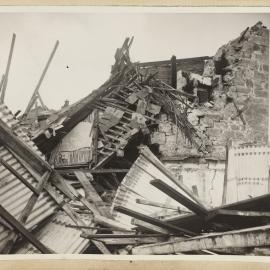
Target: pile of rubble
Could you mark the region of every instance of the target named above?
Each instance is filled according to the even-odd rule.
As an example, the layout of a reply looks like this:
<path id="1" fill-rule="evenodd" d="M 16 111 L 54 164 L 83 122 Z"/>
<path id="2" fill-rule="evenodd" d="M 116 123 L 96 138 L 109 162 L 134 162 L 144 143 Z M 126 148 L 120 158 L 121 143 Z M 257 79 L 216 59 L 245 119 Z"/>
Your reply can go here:
<path id="1" fill-rule="evenodd" d="M 260 75 L 267 71 L 266 63 L 257 67 L 245 82 L 252 88 L 244 93 L 237 85 L 241 81 L 236 75 L 241 69 L 245 72 L 242 62 L 247 48 L 251 51 L 251 60 L 255 63 L 267 50 L 261 51 L 269 31 L 260 22 L 250 29 L 245 30 L 239 38 L 219 50 L 215 57 L 179 60 L 174 57 L 170 61 L 146 63 L 132 63 L 128 52 L 134 39 L 127 38 L 121 48 L 117 49 L 110 77 L 104 84 L 86 97 L 71 105 L 67 104 L 58 111 L 49 110 L 43 103 L 39 93 L 39 88 L 58 45 L 56 44 L 36 89 L 23 116 L 14 116 L 3 103 L 0 107 L 0 175 L 0 253 L 53 253 L 158 254 L 268 254 L 270 225 L 269 192 L 269 171 L 270 147 L 264 143 L 265 133 L 261 138 L 255 122 L 245 116 L 255 113 L 259 99 L 263 102 L 264 95 L 257 96 L 256 87 L 268 84 L 268 77 Z M 39 99 L 42 108 L 36 117 L 32 107 Z M 240 135 L 231 138 L 233 142 L 228 143 L 228 129 Z M 245 110 L 241 106 L 244 97 L 252 104 Z M 261 40 L 259 46 L 255 37 Z M 184 63 L 190 63 L 186 70 Z M 263 80 L 258 82 L 257 75 Z M 203 68 L 198 67 L 203 61 Z"/>

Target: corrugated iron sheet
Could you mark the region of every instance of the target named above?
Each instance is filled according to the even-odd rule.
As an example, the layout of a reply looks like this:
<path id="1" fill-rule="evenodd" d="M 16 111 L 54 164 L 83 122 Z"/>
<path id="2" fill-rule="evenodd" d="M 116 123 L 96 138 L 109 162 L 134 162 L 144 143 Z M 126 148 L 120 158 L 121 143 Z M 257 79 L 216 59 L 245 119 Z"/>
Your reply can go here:
<path id="1" fill-rule="evenodd" d="M 27 187 L 8 170 L 2 165 L 0 165 L 0 204 L 13 216 L 18 220 L 29 199 L 33 193 L 28 187 Z M 40 194 L 39 198 L 25 224 L 26 228 L 30 229 L 41 221 L 52 214 L 58 206 L 48 194 L 45 191 Z M 37 148 L 22 129 L 22 128 L 17 125 L 18 121 L 13 116 L 10 110 L 4 104 L 0 104 L 0 119 L 8 125 L 18 137 L 32 148 L 37 154 L 41 156 L 41 152 Z M 37 182 L 27 170 L 21 164 L 11 151 L 1 145 L 0 150 L 0 158 L 5 161 L 31 184 L 36 188 Z M 4 226 L 0 225 L 0 253 L 13 232 Z"/>
<path id="2" fill-rule="evenodd" d="M 136 199 L 142 199 L 147 200 L 152 202 L 161 203 L 167 205 L 174 206 L 178 207 L 183 210 L 188 211 L 186 208 L 150 184 L 150 181 L 156 179 L 160 179 L 172 187 L 176 190 L 183 194 L 183 191 L 170 179 L 163 173 L 152 163 L 148 159 L 149 155 L 141 154 L 132 166 L 130 170 L 122 181 L 118 189 L 112 205 L 112 212 L 115 219 L 119 222 L 124 224 L 130 228 L 134 227 L 131 223 L 132 218 L 126 215 L 125 215 L 113 210 L 117 206 L 124 206 L 135 211 L 151 216 L 160 216 L 173 215 L 177 211 L 168 209 L 163 209 L 147 205 L 144 205 L 136 203 Z M 154 156 L 149 150 L 147 153 Z M 157 160 L 162 166 L 163 166 L 161 162 Z M 190 197 L 185 194 L 187 197 Z"/>
<path id="3" fill-rule="evenodd" d="M 270 145 L 262 145 L 258 146 L 254 145 L 255 146 L 236 147 L 229 149 L 228 168 L 228 177 L 227 194 L 227 198 L 226 203 L 230 203 L 258 196 L 269 193 L 269 176 L 270 154 Z"/>
<path id="4" fill-rule="evenodd" d="M 35 237 L 49 248 L 60 254 L 78 254 L 83 252 L 87 248 L 89 244 L 89 240 L 84 238 L 80 237 L 81 232 L 82 233 L 81 229 L 66 227 L 66 225 L 75 225 L 71 219 L 63 212 L 59 212 L 54 216 L 52 220 L 40 229 L 35 235 Z M 16 254 L 27 254 L 40 253 L 37 249 L 27 242 L 26 244 L 16 251 Z M 84 221 L 87 226 L 92 226 L 92 215 L 80 215 L 80 219 Z"/>
<path id="5" fill-rule="evenodd" d="M 21 140 L 22 141 L 32 148 L 32 150 L 33 150 L 44 159 L 46 159 L 45 158 L 39 150 L 35 144 L 29 137 L 23 127 L 19 125 L 19 121 L 16 119 L 14 117 L 12 113 L 6 105 L 2 103 L 1 105 L 0 103 L 0 119 L 10 128 L 11 128 L 15 135 L 17 135 Z"/>

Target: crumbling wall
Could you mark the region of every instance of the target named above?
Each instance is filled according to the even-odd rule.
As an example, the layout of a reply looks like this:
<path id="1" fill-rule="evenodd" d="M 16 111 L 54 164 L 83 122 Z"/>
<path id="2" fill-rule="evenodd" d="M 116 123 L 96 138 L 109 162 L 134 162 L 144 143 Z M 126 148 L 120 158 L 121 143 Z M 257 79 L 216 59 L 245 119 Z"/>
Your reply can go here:
<path id="1" fill-rule="evenodd" d="M 269 97 L 268 85 L 269 67 L 269 30 L 260 22 L 250 28 L 247 28 L 239 37 L 231 41 L 219 49 L 213 59 L 206 61 L 203 76 L 209 77 L 216 82 L 212 89 L 211 103 L 197 105 L 194 109 L 189 110 L 188 115 L 189 120 L 197 130 L 199 134 L 203 139 L 206 152 L 203 154 L 190 145 L 179 130 L 175 126 L 166 116 L 162 116 L 158 129 L 151 136 L 152 142 L 160 145 L 160 153 L 164 156 L 175 156 L 202 155 L 216 159 L 225 159 L 226 147 L 227 141 L 232 141 L 237 144 L 248 143 L 267 143 L 268 139 Z"/>
<path id="2" fill-rule="evenodd" d="M 163 161 L 167 169 L 171 172 L 186 186 L 195 194 L 207 205 L 213 207 L 217 207 L 222 205 L 222 201 L 224 184 L 224 173 L 225 165 L 224 161 L 207 160 L 199 158 L 187 159 L 179 162 L 173 161 Z"/>

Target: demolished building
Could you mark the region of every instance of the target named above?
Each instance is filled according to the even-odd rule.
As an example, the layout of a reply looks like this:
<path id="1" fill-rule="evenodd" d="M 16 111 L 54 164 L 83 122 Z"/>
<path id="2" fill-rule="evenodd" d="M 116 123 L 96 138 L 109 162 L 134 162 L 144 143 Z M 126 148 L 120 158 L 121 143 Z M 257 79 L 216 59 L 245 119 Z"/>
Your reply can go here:
<path id="1" fill-rule="evenodd" d="M 268 246 L 270 185 L 269 171 L 270 151 L 268 143 L 269 99 L 269 30 L 260 22 L 241 33 L 239 37 L 222 46 L 213 57 L 178 59 L 174 56 L 168 61 L 140 63 L 131 62 L 129 52 L 133 39 L 127 38 L 121 48 L 117 49 L 110 77 L 102 86 L 74 104 L 65 106 L 58 111 L 51 111 L 31 121 L 24 117 L 18 120 L 3 104 L 0 118 L 1 162 L 1 232 L 0 253 L 88 253 L 123 254 L 269 254 Z"/>

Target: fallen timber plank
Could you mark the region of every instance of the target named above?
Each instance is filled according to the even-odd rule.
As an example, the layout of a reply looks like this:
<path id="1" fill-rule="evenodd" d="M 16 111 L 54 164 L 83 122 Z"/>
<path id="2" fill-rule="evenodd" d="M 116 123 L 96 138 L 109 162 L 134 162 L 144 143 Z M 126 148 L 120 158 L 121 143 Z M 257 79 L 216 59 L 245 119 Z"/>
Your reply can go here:
<path id="1" fill-rule="evenodd" d="M 170 231 L 163 228 L 161 228 L 152 224 L 146 222 L 138 219 L 133 218 L 131 222 L 131 224 L 137 226 L 140 230 L 140 231 L 144 230 L 156 233 L 165 234 L 169 234 L 170 232 Z"/>
<path id="2" fill-rule="evenodd" d="M 154 156 L 148 147 L 141 147 L 140 150 L 141 155 L 144 157 L 151 163 L 155 166 L 164 174 L 173 182 L 182 190 L 195 202 L 202 206 L 204 206 L 204 203 L 196 196 L 195 196 L 191 190 L 183 184 L 179 182 L 177 178 L 165 168 L 163 164 L 160 162 L 158 158 Z"/>
<path id="3" fill-rule="evenodd" d="M 157 180 L 152 180 L 150 183 L 161 191 L 168 195 L 168 196 L 172 198 L 189 209 L 190 210 L 200 216 L 204 216 L 203 217 L 208 215 L 208 210 L 203 206 L 191 200 L 187 197 L 177 191 L 170 186 L 163 182 L 162 180 L 156 179 Z"/>
<path id="4" fill-rule="evenodd" d="M 250 211 L 232 210 L 220 209 L 214 212 L 212 217 L 210 218 L 213 218 L 218 215 L 231 216 L 251 217 L 270 217 L 270 210 L 269 212 L 261 211 Z"/>
<path id="5" fill-rule="evenodd" d="M 126 173 L 131 169 L 117 169 L 111 168 L 113 169 L 65 169 L 56 169 L 57 172 L 61 174 L 74 174 L 76 170 L 77 171 L 81 171 L 86 173 L 97 174 L 105 174 L 122 173 Z"/>
<path id="6" fill-rule="evenodd" d="M 45 254 L 53 254 L 54 252 L 49 249 L 38 240 L 34 237 L 34 235 L 29 232 L 26 228 L 11 215 L 5 209 L 5 208 L 0 205 L 0 216 L 10 225 L 19 233 L 25 238 L 42 253 Z"/>
<path id="7" fill-rule="evenodd" d="M 8 81 L 8 77 L 11 64 L 13 53 L 16 37 L 16 36 L 13 32 L 12 39 L 12 40 L 9 53 L 8 60 L 5 72 L 3 83 L 2 87 L 0 88 L 1 92 L 1 96 L 0 99 L 1 103 L 4 103 L 5 95 Z"/>
<path id="8" fill-rule="evenodd" d="M 82 185 L 85 192 L 85 196 L 87 200 L 91 202 L 102 201 L 101 199 L 94 189 L 91 183 L 90 184 L 90 179 L 86 176 L 84 172 L 80 171 L 74 171 L 74 173 L 77 178 Z"/>
<path id="9" fill-rule="evenodd" d="M 125 229 L 121 229 L 120 231 L 120 229 L 110 228 L 111 227 L 103 228 L 90 226 L 86 226 L 72 225 L 68 224 L 64 226 L 72 228 L 85 229 L 92 229 L 100 231 L 106 231 L 106 232 L 110 231 L 125 232 L 131 233 L 134 232 L 135 234 L 135 231 Z"/>
<path id="10" fill-rule="evenodd" d="M 131 169 L 99 169 L 99 170 L 97 169 L 95 170 L 90 170 L 90 173 L 95 174 L 104 174 L 119 173 L 126 173 Z"/>
<path id="11" fill-rule="evenodd" d="M 37 154 L 25 143 L 15 135 L 7 125 L 0 119 L 0 142 L 5 146 L 10 149 L 11 149 L 20 157 L 24 160 L 32 167 L 37 171 L 41 173 L 43 173 L 48 170 L 50 171 L 52 170 L 49 164 L 45 161 Z"/>
<path id="12" fill-rule="evenodd" d="M 135 218 L 149 223 L 160 227 L 168 230 L 175 233 L 175 232 L 182 233 L 182 235 L 194 236 L 195 234 L 192 232 L 186 229 L 181 228 L 176 226 L 174 226 L 168 223 L 152 217 L 142 214 L 127 208 L 122 206 L 116 206 L 114 209 L 114 210 L 119 212 L 130 216 Z"/>
<path id="13" fill-rule="evenodd" d="M 27 187 L 36 195 L 38 196 L 39 195 L 39 191 L 31 184 L 20 174 L 11 166 L 5 161 L 2 159 L 0 159 L 0 163 L 9 171 L 19 180 Z"/>
<path id="14" fill-rule="evenodd" d="M 144 238 L 117 238 L 119 239 L 111 238 L 97 239 L 97 241 L 100 241 L 107 245 L 111 245 L 115 246 L 122 245 L 135 245 L 150 244 L 160 242 L 164 240 L 164 237 L 148 237 Z"/>
<path id="15" fill-rule="evenodd" d="M 32 194 L 32 195 L 27 203 L 26 207 L 23 210 L 20 217 L 20 221 L 24 223 L 26 222 L 28 217 L 33 209 L 39 197 L 39 196 L 43 190 L 50 176 L 51 172 L 47 171 L 48 172 L 45 172 L 41 179 L 41 180 L 37 185 L 36 189 L 38 194 Z"/>
<path id="16" fill-rule="evenodd" d="M 178 207 L 173 206 L 160 203 L 150 201 L 142 199 L 136 199 L 136 203 L 140 204 L 147 205 L 160 208 L 169 209 L 181 212 L 181 209 Z"/>
<path id="17" fill-rule="evenodd" d="M 104 206 L 105 204 L 91 183 L 90 180 L 84 172 L 80 171 L 76 171 L 74 172 L 77 178 L 82 185 L 85 191 L 86 199 L 88 201 L 94 205 L 98 213 L 109 218 L 110 218 L 110 216 L 108 212 L 103 208 L 98 206 Z M 91 177 L 93 181 L 93 177 L 92 174 L 90 177 Z"/>
<path id="18" fill-rule="evenodd" d="M 57 40 L 51 53 L 47 62 L 46 63 L 45 67 L 42 72 L 41 77 L 40 77 L 38 82 L 36 86 L 33 94 L 30 100 L 24 113 L 25 115 L 29 115 L 28 114 L 33 106 L 37 98 L 37 94 L 43 81 L 53 58 L 58 47 L 59 43 L 59 41 Z"/>
<path id="19" fill-rule="evenodd" d="M 76 214 L 70 206 L 69 204 L 64 201 L 64 199 L 59 196 L 59 194 L 54 191 L 53 187 L 49 184 L 47 184 L 46 189 L 47 191 L 56 202 L 65 212 L 73 221 L 76 225 L 86 226 L 86 225 L 83 220 L 80 220 L 78 219 Z M 111 254 L 111 253 L 103 243 L 93 240 L 90 241 L 104 254 Z"/>
<path id="20" fill-rule="evenodd" d="M 94 214 L 93 218 L 96 223 L 110 227 L 117 229 L 126 229 L 126 227 L 114 220 L 110 218 L 110 216 L 105 212 L 98 208 L 94 203 L 90 203 L 87 199 L 81 196 L 76 189 L 75 189 L 69 184 L 65 182 L 66 187 L 67 187 L 73 196 L 78 200 L 88 209 Z M 58 179 L 59 183 L 58 187 L 61 191 L 61 185 L 64 181 L 60 175 L 55 174 L 55 179 L 59 178 Z M 96 192 L 95 198 L 97 198 L 99 202 L 103 202 L 102 200 Z M 56 182 L 56 180 L 53 181 Z M 106 215 L 104 216 L 101 215 Z"/>
<path id="21" fill-rule="evenodd" d="M 166 235 L 156 234 L 95 234 L 83 233 L 82 232 L 81 237 L 89 239 L 98 238 L 96 239 L 111 238 L 139 238 L 156 237 L 162 237 L 164 238 L 172 236 L 177 236 L 179 235 L 171 234 Z"/>
<path id="22" fill-rule="evenodd" d="M 265 212 L 270 211 L 270 194 L 266 194 L 264 195 L 229 204 L 209 210 L 209 218 L 211 214 L 221 209 L 229 210 L 250 211 L 263 211 Z M 190 229 L 191 230 L 198 233 L 209 223 L 206 218 L 197 215 L 192 213 L 185 215 L 180 215 L 177 217 L 169 218 L 165 219 L 167 223 L 177 226 Z M 226 216 L 226 221 L 229 225 L 233 226 L 237 225 L 239 229 L 241 228 L 254 227 L 260 225 L 265 225 L 261 223 L 258 224 L 259 219 L 256 221 L 257 225 L 254 222 L 254 218 L 251 219 L 253 220 L 252 224 L 248 223 L 246 219 L 249 218 L 247 217 L 240 217 L 245 219 L 239 227 L 239 218 L 235 222 L 234 220 L 238 216 L 234 216 L 234 219 L 229 221 L 229 216 Z M 215 222 L 215 218 L 210 220 L 211 223 Z M 220 229 L 224 232 L 224 227 Z"/>
<path id="23" fill-rule="evenodd" d="M 94 218 L 95 223 L 108 227 L 114 229 L 118 231 L 125 230 L 127 230 L 127 227 L 124 225 L 115 220 L 99 215 L 95 215 Z"/>
<path id="24" fill-rule="evenodd" d="M 37 190 L 38 194 L 33 193 L 27 203 L 25 207 L 22 211 L 18 220 L 20 222 L 23 224 L 25 224 L 35 205 L 38 200 L 39 196 L 47 182 L 50 176 L 51 172 L 48 171 L 44 173 L 44 175 L 39 179 L 40 178 L 36 178 L 36 179 L 38 182 L 36 190 Z M 11 253 L 10 252 L 13 246 L 17 239 L 17 235 L 12 236 L 11 234 L 10 236 L 10 240 L 3 250 L 2 252 L 5 254 Z"/>
<path id="25" fill-rule="evenodd" d="M 173 241 L 154 244 L 136 247 L 132 249 L 132 254 L 140 255 L 141 254 L 145 255 L 156 254 L 171 254 L 181 252 L 189 252 L 203 250 L 207 249 L 211 250 L 215 249 L 234 248 L 241 248 L 263 246 L 270 244 L 270 224 L 265 226 L 257 227 L 246 229 L 240 230 L 230 231 L 223 233 L 216 233 L 200 236 L 179 241 Z"/>

